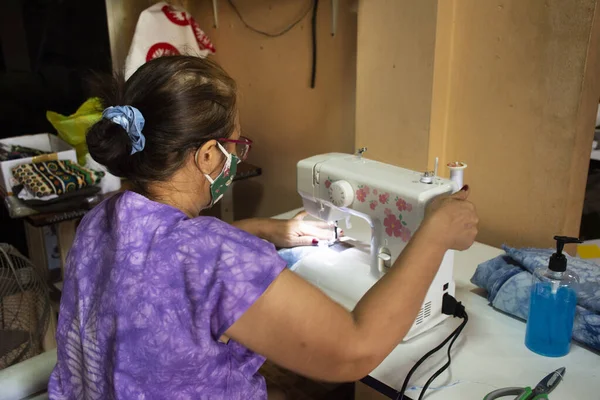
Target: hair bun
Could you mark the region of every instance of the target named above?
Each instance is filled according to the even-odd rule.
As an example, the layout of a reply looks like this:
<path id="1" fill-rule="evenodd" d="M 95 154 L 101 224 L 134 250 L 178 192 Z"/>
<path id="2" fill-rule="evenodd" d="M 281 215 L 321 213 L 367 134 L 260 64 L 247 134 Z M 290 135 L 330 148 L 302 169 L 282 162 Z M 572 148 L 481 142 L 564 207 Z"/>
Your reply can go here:
<path id="1" fill-rule="evenodd" d="M 130 162 L 132 145 L 127 133 L 120 125 L 103 118 L 95 124 L 88 131 L 86 139 L 89 153 L 94 160 L 107 168 L 110 173 L 117 176 L 126 178 L 129 170 L 128 166 Z"/>
<path id="2" fill-rule="evenodd" d="M 179 55 L 158 57 L 142 65 L 125 81 L 122 74 L 111 76 L 99 76 L 92 83 L 92 95 L 100 99 L 103 117 L 88 131 L 87 138 L 89 153 L 94 160 L 103 165 L 111 174 L 128 179 L 130 184 L 142 193 L 149 194 L 154 183 L 167 181 L 190 160 L 189 156 L 207 141 L 230 137 L 237 130 L 237 93 L 235 81 L 213 61 L 206 58 Z"/>

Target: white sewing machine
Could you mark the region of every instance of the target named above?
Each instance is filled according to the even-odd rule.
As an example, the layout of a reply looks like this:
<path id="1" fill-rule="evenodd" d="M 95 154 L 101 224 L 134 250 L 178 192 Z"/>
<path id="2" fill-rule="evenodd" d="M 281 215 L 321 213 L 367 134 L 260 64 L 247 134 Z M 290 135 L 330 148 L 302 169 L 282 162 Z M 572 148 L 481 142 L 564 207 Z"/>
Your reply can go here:
<path id="1" fill-rule="evenodd" d="M 423 220 L 426 205 L 437 196 L 460 190 L 456 182 L 436 177 L 436 173 L 421 173 L 362 158 L 362 149 L 355 155 L 335 153 L 319 155 L 302 160 L 298 164 L 297 186 L 306 211 L 313 217 L 336 224 L 346 221 L 345 235 L 327 251 L 309 254 L 294 265 L 291 270 L 317 286 L 333 299 L 351 311 L 360 299 L 393 264 Z M 453 266 L 454 252 L 448 250 L 427 294 L 420 312 L 404 340 L 410 339 L 443 321 L 447 316 L 441 313 L 442 299 L 444 293 L 454 294 Z M 356 217 L 351 225 L 351 216 L 359 217 L 369 224 L 363 232 L 370 231 L 371 235 L 360 240 L 353 239 L 353 230 L 359 231 Z"/>

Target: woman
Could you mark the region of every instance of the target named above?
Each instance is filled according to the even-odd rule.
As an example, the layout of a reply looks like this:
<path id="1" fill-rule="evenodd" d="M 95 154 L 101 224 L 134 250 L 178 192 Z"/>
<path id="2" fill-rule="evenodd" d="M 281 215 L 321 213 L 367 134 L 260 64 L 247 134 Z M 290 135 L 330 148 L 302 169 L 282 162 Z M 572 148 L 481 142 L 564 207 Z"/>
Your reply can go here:
<path id="1" fill-rule="evenodd" d="M 145 64 L 125 83 L 112 82 L 102 119 L 89 130 L 87 141 L 91 156 L 114 174 L 128 178 L 138 189 L 113 196 L 90 211 L 81 222 L 68 258 L 58 328 L 58 362 L 48 387 L 51 399 L 267 399 L 265 381 L 257 372 L 265 358 L 302 375 L 323 381 L 354 381 L 367 375 L 401 341 L 413 322 L 445 252 L 449 249 L 466 250 L 473 242 L 477 232 L 477 215 L 467 199 L 469 188 L 434 203 L 418 231 L 389 272 L 348 312 L 314 287 L 286 269 L 273 244 L 283 247 L 312 243 L 313 239 L 327 239 L 334 233 L 325 225 L 303 222 L 301 217 L 288 221 L 253 219 L 232 226 L 213 218 L 199 216 L 200 211 L 216 203 L 230 184 L 238 161 L 246 156 L 250 143 L 240 135 L 237 113 L 235 83 L 225 72 L 209 60 L 192 57 L 178 56 L 158 58 Z"/>

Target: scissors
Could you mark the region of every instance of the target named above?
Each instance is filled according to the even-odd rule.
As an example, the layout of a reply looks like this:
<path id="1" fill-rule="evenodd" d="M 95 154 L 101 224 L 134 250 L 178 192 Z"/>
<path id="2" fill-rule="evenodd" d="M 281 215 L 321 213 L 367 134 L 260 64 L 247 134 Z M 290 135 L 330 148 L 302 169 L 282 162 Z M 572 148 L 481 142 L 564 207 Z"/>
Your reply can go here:
<path id="1" fill-rule="evenodd" d="M 533 389 L 530 387 L 521 388 L 517 387 L 509 387 L 496 390 L 486 395 L 483 400 L 493 400 L 508 396 L 518 396 L 513 399 L 516 400 L 533 400 L 548 399 L 548 394 L 553 391 L 560 382 L 565 374 L 566 368 L 562 367 L 553 372 L 548 375 Z"/>

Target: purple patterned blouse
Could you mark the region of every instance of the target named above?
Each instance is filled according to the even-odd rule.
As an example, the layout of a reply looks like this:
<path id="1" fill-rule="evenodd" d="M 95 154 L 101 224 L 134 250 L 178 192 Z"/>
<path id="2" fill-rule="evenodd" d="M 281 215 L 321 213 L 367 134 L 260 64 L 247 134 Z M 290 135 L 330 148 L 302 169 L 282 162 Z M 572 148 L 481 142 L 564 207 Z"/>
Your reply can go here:
<path id="1" fill-rule="evenodd" d="M 261 295 L 285 267 L 285 263 L 278 255 L 273 245 L 216 219 L 208 217 L 189 218 L 178 209 L 152 201 L 134 192 L 124 192 L 103 202 L 87 214 L 78 228 L 73 246 L 68 256 L 57 334 L 58 360 L 49 383 L 50 399 L 267 399 L 265 381 L 257 372 L 265 359 L 232 340 L 225 344 L 217 340 Z"/>

